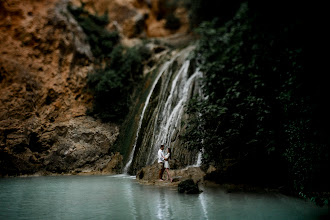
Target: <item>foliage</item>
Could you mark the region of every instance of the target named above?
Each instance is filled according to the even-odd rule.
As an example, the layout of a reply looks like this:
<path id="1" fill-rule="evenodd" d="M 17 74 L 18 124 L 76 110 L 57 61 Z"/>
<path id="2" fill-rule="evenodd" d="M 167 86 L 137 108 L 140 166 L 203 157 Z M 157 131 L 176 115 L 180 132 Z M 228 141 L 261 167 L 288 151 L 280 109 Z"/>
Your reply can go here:
<path id="1" fill-rule="evenodd" d="M 217 23 L 222 24 L 233 17 L 235 13 L 239 7 L 242 1 L 240 0 L 225 1 L 223 0 L 183 0 L 185 6 L 189 11 L 189 19 L 191 27 L 196 27 L 201 23 L 204 21 L 211 21 L 215 18 L 218 18 Z"/>
<path id="2" fill-rule="evenodd" d="M 109 21 L 107 12 L 101 16 L 89 14 L 84 8 L 85 3 L 81 2 L 81 7 L 75 8 L 69 4 L 68 8 L 83 29 L 87 37 L 96 61 L 99 65 L 95 67 L 94 71 L 89 73 L 87 81 L 89 91 L 91 91 L 94 96 L 93 108 L 86 111 L 90 115 L 96 116 L 105 121 L 121 122 L 128 112 L 131 101 L 131 95 L 134 86 L 138 81 L 143 71 L 143 60 L 147 59 L 151 56 L 151 52 L 145 46 L 141 45 L 131 48 L 126 48 L 119 44 L 119 36 L 117 32 L 110 32 L 105 28 Z"/>
<path id="3" fill-rule="evenodd" d="M 134 86 L 139 80 L 143 71 L 143 58 L 149 57 L 149 56 L 145 48 L 140 46 L 136 47 L 128 48 L 119 45 L 115 47 L 110 55 L 110 59 L 105 68 L 96 70 L 95 72 L 88 75 L 88 83 L 89 89 L 93 92 L 95 100 L 93 108 L 90 113 L 98 116 L 105 121 L 120 121 L 127 115 L 131 100 L 131 95 Z"/>
<path id="4" fill-rule="evenodd" d="M 94 57 L 100 59 L 110 56 L 111 52 L 113 48 L 119 41 L 119 36 L 118 32 L 110 32 L 104 28 L 109 23 L 108 12 L 101 16 L 95 15 L 90 14 L 89 12 L 84 9 L 85 4 L 81 2 L 82 6 L 76 8 L 71 5 L 68 5 L 68 8 L 84 31 L 87 37 L 93 53 Z"/>
<path id="5" fill-rule="evenodd" d="M 222 168 L 226 163 L 226 159 L 234 159 L 238 161 L 250 161 L 247 165 L 260 160 L 257 169 L 266 169 L 270 170 L 281 169 L 281 173 L 273 174 L 270 182 L 280 178 L 305 195 L 312 191 L 329 191 L 329 182 L 323 178 L 329 172 L 328 163 L 328 151 L 329 139 L 324 137 L 327 132 L 320 126 L 318 113 L 325 107 L 317 97 L 318 83 L 313 82 L 307 74 L 303 60 L 305 49 L 300 37 L 303 32 L 303 26 L 300 15 L 292 12 L 289 8 L 281 13 L 281 18 L 277 17 L 266 8 L 250 4 L 244 3 L 234 17 L 223 26 L 219 20 L 203 22 L 199 27 L 198 32 L 201 36 L 199 44 L 195 54 L 201 64 L 201 69 L 204 74 L 204 90 L 205 98 L 195 98 L 189 104 L 187 112 L 190 116 L 186 129 L 184 140 L 187 147 L 201 150 L 204 149 L 203 160 L 205 164 L 212 163 Z M 320 203 L 328 201 L 323 198 Z M 259 172 L 254 170 L 250 172 Z"/>

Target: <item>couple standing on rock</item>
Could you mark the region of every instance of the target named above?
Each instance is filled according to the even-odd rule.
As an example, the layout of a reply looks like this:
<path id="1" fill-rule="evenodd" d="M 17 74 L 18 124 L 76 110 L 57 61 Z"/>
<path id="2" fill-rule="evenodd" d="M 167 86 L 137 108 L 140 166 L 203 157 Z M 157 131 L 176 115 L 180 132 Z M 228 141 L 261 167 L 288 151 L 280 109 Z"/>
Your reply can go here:
<path id="1" fill-rule="evenodd" d="M 173 181 L 171 177 L 169 172 L 169 168 L 170 168 L 168 160 L 171 158 L 171 149 L 169 148 L 167 148 L 167 153 L 164 157 L 164 151 L 163 153 L 164 147 L 164 145 L 161 145 L 159 150 L 158 152 L 158 156 L 159 174 L 159 181 L 165 181 L 162 178 L 165 169 L 167 172 L 167 181 L 169 178 L 171 182 Z"/>

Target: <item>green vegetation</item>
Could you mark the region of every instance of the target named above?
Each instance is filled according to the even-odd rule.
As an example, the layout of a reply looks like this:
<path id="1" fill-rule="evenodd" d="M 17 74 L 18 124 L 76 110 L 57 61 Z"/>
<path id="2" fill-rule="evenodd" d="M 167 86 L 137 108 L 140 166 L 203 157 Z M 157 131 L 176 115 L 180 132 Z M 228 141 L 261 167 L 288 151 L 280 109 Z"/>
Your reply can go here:
<path id="1" fill-rule="evenodd" d="M 203 164 L 213 164 L 221 169 L 216 175 L 209 177 L 219 181 L 244 181 L 253 180 L 257 183 L 274 184 L 278 186 L 284 185 L 321 205 L 328 204 L 329 181 L 327 177 L 329 170 L 329 144 L 328 131 L 325 127 L 329 121 L 325 99 L 325 88 L 316 74 L 312 72 L 307 72 L 304 61 L 305 52 L 306 48 L 302 39 L 304 27 L 302 14 L 300 9 L 281 5 L 256 5 L 244 3 L 234 17 L 223 25 L 221 21 L 228 20 L 222 17 L 214 20 L 201 23 L 198 29 L 201 38 L 195 54 L 201 65 L 201 69 L 205 75 L 204 84 L 204 93 L 206 98 L 197 97 L 190 102 L 187 112 L 190 116 L 184 138 L 186 148 L 204 150 L 203 159 Z"/>
<path id="2" fill-rule="evenodd" d="M 241 0 L 233 0 L 229 1 L 219 0 L 181 0 L 189 11 L 189 18 L 190 24 L 192 28 L 198 27 L 199 24 L 204 21 L 211 21 L 215 18 L 217 18 L 217 24 L 221 25 L 228 20 L 232 18 L 240 5 Z"/>
<path id="3" fill-rule="evenodd" d="M 93 92 L 95 101 L 93 109 L 91 113 L 95 115 L 96 113 L 103 121 L 121 121 L 127 115 L 131 101 L 131 97 L 130 96 L 133 90 L 134 85 L 138 82 L 142 74 L 143 68 L 143 59 L 141 54 L 143 53 L 142 47 L 125 48 L 118 44 L 114 49 L 110 55 L 110 62 L 108 62 L 105 68 L 99 69 L 93 73 L 88 75 L 88 84 L 91 91 Z"/>
<path id="4" fill-rule="evenodd" d="M 85 3 L 81 2 L 81 7 L 74 7 L 69 4 L 68 7 L 69 10 L 73 15 L 86 34 L 94 56 L 99 60 L 104 58 L 109 57 L 114 47 L 119 41 L 119 36 L 118 32 L 110 32 L 104 28 L 109 22 L 108 14 L 106 13 L 100 16 L 91 14 L 84 9 Z"/>
<path id="5" fill-rule="evenodd" d="M 143 61 L 150 57 L 150 51 L 142 45 L 131 48 L 126 48 L 119 44 L 119 34 L 116 32 L 110 32 L 105 28 L 109 21 L 107 13 L 101 16 L 89 14 L 84 8 L 84 2 L 81 7 L 75 8 L 69 5 L 69 9 L 85 32 L 92 50 L 96 63 L 99 66 L 92 72 L 88 74 L 88 88 L 94 96 L 93 108 L 88 110 L 88 114 L 98 117 L 104 121 L 122 122 L 128 112 L 131 101 L 131 94 L 135 85 L 139 80 L 142 74 L 143 68 Z"/>

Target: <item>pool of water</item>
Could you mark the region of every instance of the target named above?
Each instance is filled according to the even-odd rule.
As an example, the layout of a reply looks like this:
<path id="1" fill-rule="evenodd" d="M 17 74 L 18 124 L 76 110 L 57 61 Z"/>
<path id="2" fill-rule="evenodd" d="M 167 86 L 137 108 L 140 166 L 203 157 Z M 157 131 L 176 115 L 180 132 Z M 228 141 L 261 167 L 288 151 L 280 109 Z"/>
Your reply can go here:
<path id="1" fill-rule="evenodd" d="M 321 219 L 330 214 L 327 207 L 320 208 L 309 202 L 279 194 L 241 193 L 229 193 L 219 188 L 203 188 L 203 193 L 196 195 L 179 194 L 175 188 L 139 185 L 134 177 L 118 175 L 112 176 L 59 176 L 6 178 L 0 179 L 0 219 L 127 219 L 254 219 Z"/>

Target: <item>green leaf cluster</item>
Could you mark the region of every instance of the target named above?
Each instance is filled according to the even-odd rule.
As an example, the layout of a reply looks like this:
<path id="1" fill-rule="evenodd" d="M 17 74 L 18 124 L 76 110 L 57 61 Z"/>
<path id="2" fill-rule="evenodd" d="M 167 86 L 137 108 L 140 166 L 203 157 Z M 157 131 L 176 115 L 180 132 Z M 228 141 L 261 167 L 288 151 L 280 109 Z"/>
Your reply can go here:
<path id="1" fill-rule="evenodd" d="M 93 115 L 96 115 L 104 121 L 108 121 L 121 122 L 127 114 L 131 103 L 131 97 L 133 89 L 142 77 L 143 67 L 143 60 L 149 57 L 147 50 L 144 46 L 138 46 L 130 48 L 126 48 L 118 44 L 113 50 L 110 55 L 105 67 L 96 70 L 95 72 L 88 74 L 88 86 L 94 95 L 94 103 L 93 108 L 89 113 Z"/>

